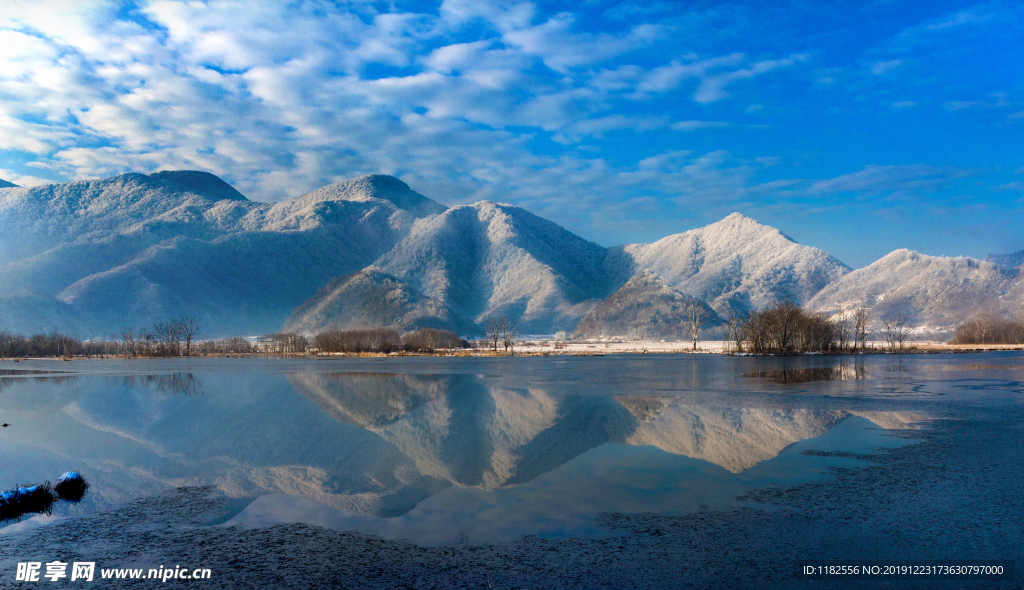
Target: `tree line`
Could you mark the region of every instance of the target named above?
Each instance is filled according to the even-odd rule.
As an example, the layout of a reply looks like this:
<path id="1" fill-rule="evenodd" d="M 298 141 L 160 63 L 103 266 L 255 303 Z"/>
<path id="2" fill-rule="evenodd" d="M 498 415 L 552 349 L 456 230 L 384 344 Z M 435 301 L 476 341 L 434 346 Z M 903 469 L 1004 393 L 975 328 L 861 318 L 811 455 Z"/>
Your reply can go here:
<path id="1" fill-rule="evenodd" d="M 393 328 L 382 328 L 355 330 L 348 330 L 333 328 L 316 334 L 313 338 L 313 346 L 321 352 L 334 353 L 381 353 L 404 352 L 433 352 L 439 350 L 467 348 L 469 343 L 452 332 L 440 329 L 424 328 L 404 334 Z"/>
<path id="2" fill-rule="evenodd" d="M 809 312 L 790 299 L 782 299 L 763 309 L 744 313 L 730 312 L 725 327 L 729 342 L 737 352 L 749 352 L 757 354 L 790 354 L 814 352 L 825 353 L 837 353 L 866 351 L 871 333 L 868 328 L 871 317 L 871 310 L 867 307 L 845 308 L 832 315 Z M 891 350 L 902 350 L 906 346 L 915 327 L 913 316 L 908 312 L 902 311 L 887 315 L 882 320 L 882 334 Z"/>
<path id="3" fill-rule="evenodd" d="M 193 352 L 193 344 L 198 338 L 202 330 L 201 319 L 189 316 L 183 318 L 154 324 L 152 329 L 144 328 L 124 327 L 117 336 L 116 341 L 118 348 L 115 354 L 132 357 L 140 356 L 155 357 L 182 356 L 191 356 Z"/>
<path id="4" fill-rule="evenodd" d="M 6 330 L 0 330 L 0 358 L 25 357 L 66 357 L 104 354 L 102 345 L 84 343 L 74 337 L 56 331 L 49 334 L 38 334 L 27 336 Z"/>
<path id="5" fill-rule="evenodd" d="M 955 331 L 954 344 L 1024 344 L 1024 302 L 1013 319 L 1001 318 L 989 312 L 982 312 L 977 314 L 958 326 Z"/>
<path id="6" fill-rule="evenodd" d="M 0 330 L 0 358 L 23 357 L 76 357 L 87 356 L 164 357 L 229 354 L 304 354 L 315 351 L 329 353 L 349 353 L 434 352 L 438 350 L 467 348 L 470 343 L 447 330 L 427 328 L 405 333 L 389 328 L 356 330 L 330 329 L 321 332 L 310 338 L 294 333 L 270 333 L 253 339 L 237 336 L 218 339 L 198 340 L 202 327 L 199 319 L 187 317 L 179 320 L 157 323 L 152 329 L 127 327 L 114 336 L 100 340 L 83 341 L 63 333 L 38 334 L 28 337 L 5 330 Z"/>

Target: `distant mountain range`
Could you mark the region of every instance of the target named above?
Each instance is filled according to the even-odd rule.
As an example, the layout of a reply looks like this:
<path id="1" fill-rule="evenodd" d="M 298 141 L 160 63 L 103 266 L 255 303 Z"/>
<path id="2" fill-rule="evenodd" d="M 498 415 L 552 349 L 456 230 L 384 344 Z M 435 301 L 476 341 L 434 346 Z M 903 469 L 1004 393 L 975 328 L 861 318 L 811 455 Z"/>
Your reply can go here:
<path id="1" fill-rule="evenodd" d="M 737 213 L 709 226 L 666 237 L 654 243 L 603 248 L 517 206 L 487 202 L 449 208 L 418 193 L 396 178 L 376 174 L 345 181 L 275 204 L 252 202 L 211 173 L 173 171 L 25 188 L 0 181 L 0 317 L 0 328 L 29 333 L 58 329 L 89 338 L 187 315 L 202 317 L 205 336 L 248 335 L 285 330 L 314 333 L 327 327 L 444 327 L 466 335 L 480 334 L 488 316 L 505 315 L 516 319 L 525 333 L 550 333 L 559 330 L 608 335 L 658 323 L 671 306 L 669 299 L 686 294 L 702 298 L 719 314 L 760 308 L 786 296 L 815 310 L 830 311 L 853 305 L 871 305 L 877 318 L 889 311 L 908 308 L 930 330 L 948 330 L 979 309 L 1005 312 L 1021 303 L 1020 253 L 985 260 L 932 257 L 901 249 L 862 269 L 853 270 L 821 249 L 800 245 L 781 232 Z M 624 307 L 626 293 L 636 301 Z M 670 337 L 661 327 L 651 333 Z"/>
<path id="2" fill-rule="evenodd" d="M 1024 265 L 1024 249 L 1010 254 L 989 254 L 984 260 L 987 262 L 991 262 L 1009 268 L 1015 268 Z"/>

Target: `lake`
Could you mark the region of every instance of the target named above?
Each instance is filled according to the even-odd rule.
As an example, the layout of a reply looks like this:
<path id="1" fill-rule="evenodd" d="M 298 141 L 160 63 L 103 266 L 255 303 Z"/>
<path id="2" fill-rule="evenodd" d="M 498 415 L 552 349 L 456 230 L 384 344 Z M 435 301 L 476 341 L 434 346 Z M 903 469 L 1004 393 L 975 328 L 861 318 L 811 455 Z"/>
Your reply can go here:
<path id="1" fill-rule="evenodd" d="M 38 539 L 47 539 L 54 557 L 62 550 L 61 531 L 79 531 L 88 525 L 144 528 L 145 522 L 162 522 L 166 544 L 198 534 L 272 535 L 297 527 L 435 551 L 448 547 L 508 548 L 531 538 L 553 543 L 613 543 L 635 534 L 626 527 L 608 525 L 615 518 L 689 519 L 755 510 L 776 519 L 801 510 L 799 501 L 766 502 L 759 492 L 837 485 L 837 476 L 870 468 L 878 457 L 911 452 L 946 424 L 990 411 L 1012 414 L 1021 411 L 1024 354 L 992 353 L 983 355 L 862 355 L 835 357 L 734 357 L 718 355 L 632 355 L 597 357 L 456 358 L 102 360 L 0 362 L 0 408 L 3 488 L 52 480 L 68 470 L 79 470 L 92 484 L 82 503 L 56 502 L 50 515 L 32 515 L 0 526 L 5 555 L 14 560 Z M 151 566 L 162 559 L 158 547 L 125 556 L 111 545 L 116 529 L 94 545 L 95 558 L 110 567 Z M 131 516 L 133 510 L 162 505 L 159 516 Z"/>

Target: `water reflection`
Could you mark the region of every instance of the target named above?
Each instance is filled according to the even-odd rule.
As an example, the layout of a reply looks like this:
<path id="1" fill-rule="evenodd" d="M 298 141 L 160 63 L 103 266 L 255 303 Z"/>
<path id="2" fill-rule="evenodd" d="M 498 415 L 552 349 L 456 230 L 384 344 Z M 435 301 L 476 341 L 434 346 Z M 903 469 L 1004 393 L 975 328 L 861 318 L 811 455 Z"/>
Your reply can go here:
<path id="1" fill-rule="evenodd" d="M 761 379 L 766 379 L 773 383 L 790 384 L 797 384 L 821 381 L 857 381 L 872 378 L 872 372 L 864 365 L 842 365 L 840 366 L 805 368 L 776 369 L 744 374 L 743 377 Z M 903 366 L 897 368 L 903 371 Z"/>
<path id="2" fill-rule="evenodd" d="M 374 432 L 400 452 L 415 468 L 416 473 L 436 481 L 491 490 L 525 483 L 604 443 L 655 447 L 665 452 L 706 461 L 737 473 L 773 457 L 792 443 L 821 435 L 854 413 L 836 410 L 733 408 L 695 406 L 670 397 L 553 395 L 542 389 L 521 390 L 490 386 L 469 376 L 438 376 L 304 373 L 287 375 L 295 389 L 334 418 Z M 916 414 L 886 413 L 886 425 L 904 428 L 922 419 Z"/>
<path id="3" fill-rule="evenodd" d="M 910 373 L 923 374 L 940 372 L 991 371 L 1024 371 L 1024 365 L 1014 364 L 930 364 L 922 363 L 913 366 L 899 365 L 845 365 L 822 367 L 773 369 L 743 374 L 742 377 L 756 379 L 765 379 L 772 383 L 787 384 L 799 384 L 813 382 L 836 381 L 860 381 L 877 378 L 903 377 Z"/>
<path id="4" fill-rule="evenodd" d="M 203 395 L 202 380 L 196 375 L 190 372 L 154 375 L 128 375 L 118 378 L 127 388 L 147 387 L 156 389 L 157 391 L 186 396 L 198 396 Z"/>
<path id="5" fill-rule="evenodd" d="M 923 416 L 896 412 L 854 412 L 831 408 L 732 407 L 720 398 L 706 404 L 670 396 L 576 395 L 554 387 L 513 388 L 482 375 L 425 375 L 377 373 L 205 373 L 184 373 L 120 377 L 82 376 L 73 381 L 13 380 L 0 394 L 0 412 L 17 416 L 19 428 L 0 431 L 8 455 L 6 477 L 29 482 L 59 470 L 80 469 L 94 484 L 81 510 L 96 510 L 179 486 L 211 485 L 238 502 L 236 509 L 249 515 L 303 511 L 313 505 L 345 515 L 347 524 L 368 530 L 391 518 L 439 527 L 459 513 L 462 524 L 475 518 L 515 519 L 515 513 L 536 515 L 536 522 L 573 528 L 557 514 L 583 488 L 596 491 L 572 511 L 580 528 L 593 511 L 695 509 L 710 496 L 735 497 L 737 488 L 803 477 L 821 467 L 823 459 L 791 452 L 802 441 L 844 431 L 862 433 L 867 420 L 885 428 L 913 428 Z"/>

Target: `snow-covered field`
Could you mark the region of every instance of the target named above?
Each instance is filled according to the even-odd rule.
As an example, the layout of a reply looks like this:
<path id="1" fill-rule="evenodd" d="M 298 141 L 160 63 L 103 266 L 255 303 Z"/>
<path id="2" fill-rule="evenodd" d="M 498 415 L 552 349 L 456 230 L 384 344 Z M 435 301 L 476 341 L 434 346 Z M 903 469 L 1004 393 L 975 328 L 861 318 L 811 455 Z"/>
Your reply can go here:
<path id="1" fill-rule="evenodd" d="M 527 342 L 520 346 L 519 350 L 530 353 L 545 352 L 556 354 L 605 354 L 628 353 L 670 353 L 693 352 L 693 341 L 635 340 L 576 340 L 564 342 L 549 340 L 534 340 Z M 697 341 L 697 352 L 710 353 L 708 352 L 721 353 L 730 350 L 725 341 Z"/>

